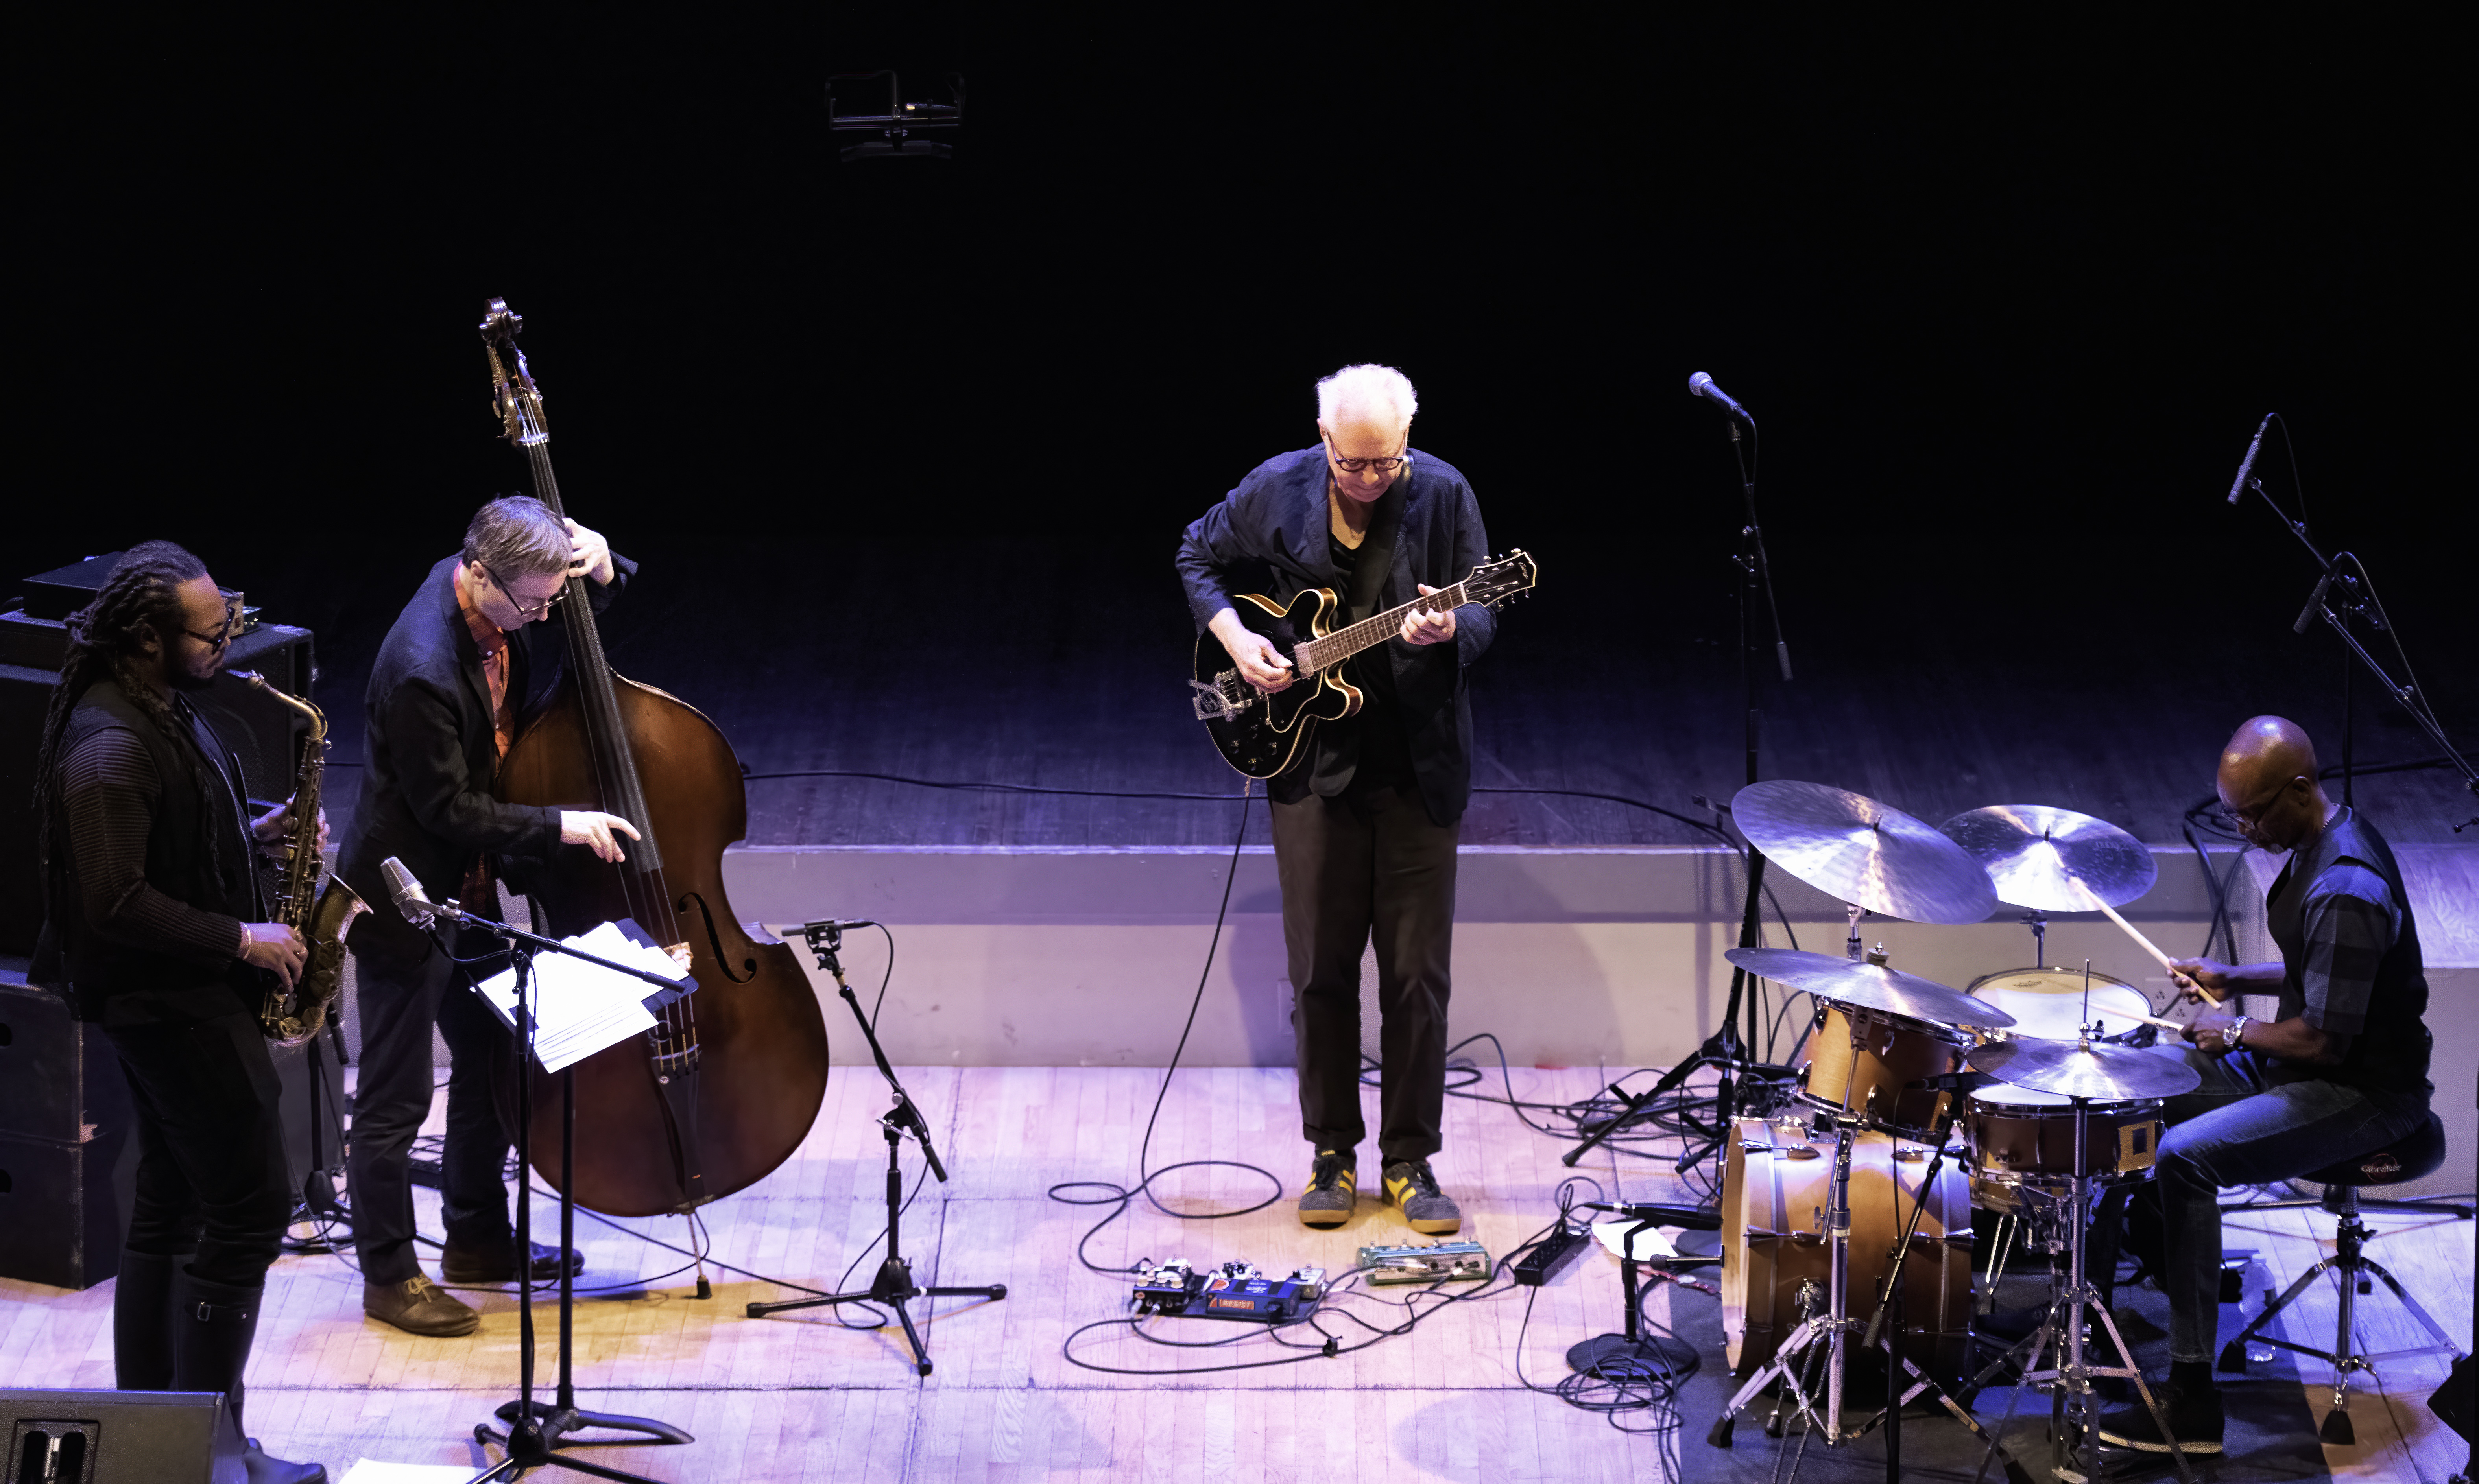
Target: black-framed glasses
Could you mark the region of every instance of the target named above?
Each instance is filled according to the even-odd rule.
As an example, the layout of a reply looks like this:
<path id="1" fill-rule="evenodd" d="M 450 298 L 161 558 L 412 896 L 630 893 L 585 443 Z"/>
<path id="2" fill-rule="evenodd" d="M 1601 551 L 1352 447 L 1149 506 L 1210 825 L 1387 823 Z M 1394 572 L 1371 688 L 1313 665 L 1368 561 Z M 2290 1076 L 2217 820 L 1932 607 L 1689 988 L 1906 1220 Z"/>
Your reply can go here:
<path id="1" fill-rule="evenodd" d="M 567 597 L 568 589 L 564 578 L 560 588 L 548 598 L 534 604 L 528 604 L 519 600 L 514 591 L 486 565 L 476 562 L 476 566 L 502 593 L 522 620 L 534 621 L 545 617 Z"/>
<path id="2" fill-rule="evenodd" d="M 215 650 L 221 650 L 228 646 L 242 619 L 242 605 L 237 602 L 227 602 L 224 623 L 212 634 L 185 628 L 180 631 Z"/>
<path id="3" fill-rule="evenodd" d="M 1390 457 L 1372 458 L 1355 458 L 1342 456 L 1333 447 L 1331 435 L 1320 431 L 1327 445 L 1330 455 L 1338 466 L 1345 472 L 1356 473 L 1371 470 L 1384 473 L 1393 473 L 1410 461 L 1408 452 Z"/>

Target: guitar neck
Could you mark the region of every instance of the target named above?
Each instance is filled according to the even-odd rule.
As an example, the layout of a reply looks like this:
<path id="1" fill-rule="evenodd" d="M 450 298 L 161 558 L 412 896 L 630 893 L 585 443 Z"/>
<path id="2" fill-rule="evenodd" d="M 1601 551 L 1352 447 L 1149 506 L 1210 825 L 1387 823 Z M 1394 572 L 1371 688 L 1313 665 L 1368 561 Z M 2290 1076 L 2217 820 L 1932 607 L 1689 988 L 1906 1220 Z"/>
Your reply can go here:
<path id="1" fill-rule="evenodd" d="M 1327 635 L 1305 642 L 1294 651 L 1293 663 L 1302 675 L 1333 669 L 1357 653 L 1377 645 L 1398 633 L 1406 617 L 1417 611 L 1445 611 L 1468 602 L 1464 583 L 1460 581 L 1451 586 L 1378 613 Z"/>

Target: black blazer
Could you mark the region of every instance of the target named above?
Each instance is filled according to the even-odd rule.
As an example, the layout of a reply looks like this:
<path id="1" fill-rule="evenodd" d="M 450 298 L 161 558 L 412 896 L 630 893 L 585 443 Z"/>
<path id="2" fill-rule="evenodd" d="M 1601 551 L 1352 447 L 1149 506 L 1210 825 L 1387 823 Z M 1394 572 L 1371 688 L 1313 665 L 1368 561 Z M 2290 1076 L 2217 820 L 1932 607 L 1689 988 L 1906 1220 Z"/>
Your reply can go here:
<path id="1" fill-rule="evenodd" d="M 503 804 L 491 791 L 498 756 L 481 652 L 456 603 L 452 576 L 461 557 L 451 556 L 437 563 L 383 641 L 366 691 L 366 755 L 357 804 L 340 854 L 340 875 L 372 908 L 350 933 L 351 949 L 420 959 L 428 942 L 396 912 L 379 868 L 383 858 L 397 856 L 435 900 L 457 894 L 470 866 L 482 851 L 522 857 L 546 857 L 559 845 L 559 808 Z M 522 719 L 552 697 L 565 669 L 566 617 L 556 608 L 551 616 L 511 632 L 508 687 Z M 615 554 L 613 582 L 587 585 L 595 612 L 602 612 L 633 575 L 637 564 Z"/>
<path id="2" fill-rule="evenodd" d="M 1328 473 L 1322 444 L 1266 460 L 1185 531 L 1175 561 L 1199 629 L 1239 592 L 1257 592 L 1287 602 L 1304 589 L 1341 585 L 1329 550 Z M 1412 646 L 1394 638 L 1382 647 L 1395 678 L 1395 701 L 1423 802 L 1434 822 L 1446 826 L 1460 819 L 1470 798 L 1472 727 L 1464 671 L 1494 640 L 1495 614 L 1484 605 L 1467 604 L 1457 608 L 1454 645 Z M 1488 556 L 1487 538 L 1475 498 L 1464 476 L 1446 462 L 1412 449 L 1392 568 L 1381 589 L 1378 607 L 1392 608 L 1418 598 L 1418 582 L 1441 588 L 1460 580 Z M 1291 782 L 1297 798 L 1306 792 L 1288 772 L 1268 792 Z"/>

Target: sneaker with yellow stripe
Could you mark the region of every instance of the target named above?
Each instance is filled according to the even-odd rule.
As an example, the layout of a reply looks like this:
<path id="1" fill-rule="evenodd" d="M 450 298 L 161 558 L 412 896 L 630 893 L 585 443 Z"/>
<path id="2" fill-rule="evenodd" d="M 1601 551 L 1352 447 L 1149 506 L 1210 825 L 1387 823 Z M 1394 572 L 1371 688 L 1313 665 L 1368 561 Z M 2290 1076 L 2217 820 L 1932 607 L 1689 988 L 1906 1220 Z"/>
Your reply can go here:
<path id="1" fill-rule="evenodd" d="M 1319 1150 L 1315 1159 L 1311 1179 L 1297 1205 L 1299 1216 L 1304 1225 L 1316 1228 L 1334 1228 L 1350 1220 L 1356 1205 L 1356 1158 L 1353 1151 Z"/>
<path id="2" fill-rule="evenodd" d="M 1461 1214 L 1457 1203 L 1443 1193 L 1427 1161 L 1418 1160 L 1388 1164 L 1383 1174 L 1387 1202 L 1401 1209 L 1413 1231 L 1426 1235 L 1445 1235 L 1460 1231 Z"/>

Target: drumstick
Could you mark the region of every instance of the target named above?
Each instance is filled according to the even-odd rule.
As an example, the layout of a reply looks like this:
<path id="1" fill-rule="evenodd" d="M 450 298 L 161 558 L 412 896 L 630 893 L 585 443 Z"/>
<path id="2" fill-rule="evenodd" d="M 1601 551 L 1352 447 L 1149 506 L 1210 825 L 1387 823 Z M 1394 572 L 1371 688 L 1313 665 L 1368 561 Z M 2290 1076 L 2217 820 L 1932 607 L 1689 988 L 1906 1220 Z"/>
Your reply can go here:
<path id="1" fill-rule="evenodd" d="M 2177 968 L 2173 960 L 2113 908 L 2091 891 L 2079 878 L 2075 878 L 2076 884 L 2097 908 L 2127 934 L 2171 975 L 2173 984 L 2183 977 L 2208 1002 L 2216 1006 L 2222 1003 L 2222 997 Z"/>

